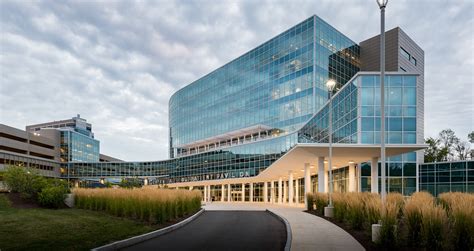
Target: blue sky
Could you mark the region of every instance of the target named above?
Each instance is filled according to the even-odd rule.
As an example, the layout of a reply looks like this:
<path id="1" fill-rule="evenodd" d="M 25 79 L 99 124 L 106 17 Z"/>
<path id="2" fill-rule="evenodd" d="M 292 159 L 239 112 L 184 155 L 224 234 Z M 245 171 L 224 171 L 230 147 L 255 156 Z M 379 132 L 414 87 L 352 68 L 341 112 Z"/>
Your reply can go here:
<path id="1" fill-rule="evenodd" d="M 175 91 L 312 15 L 318 15 L 357 43 L 379 33 L 379 11 L 375 0 L 331 1 L 74 1 L 12 1 L 0 0 L 0 123 L 20 128 L 28 124 L 69 118 L 79 114 L 93 124 L 95 135 L 101 142 L 101 152 L 127 160 L 158 160 L 168 158 L 168 99 Z M 474 0 L 447 1 L 435 0 L 390 0 L 386 14 L 386 30 L 399 26 L 425 50 L 425 136 L 435 136 L 443 128 L 452 128 L 463 140 L 474 127 Z"/>

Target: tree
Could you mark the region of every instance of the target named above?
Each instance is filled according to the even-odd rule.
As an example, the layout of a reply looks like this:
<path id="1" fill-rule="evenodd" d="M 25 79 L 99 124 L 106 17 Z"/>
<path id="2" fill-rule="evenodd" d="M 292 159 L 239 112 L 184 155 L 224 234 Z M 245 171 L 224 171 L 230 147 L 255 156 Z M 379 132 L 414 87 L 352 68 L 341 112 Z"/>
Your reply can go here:
<path id="1" fill-rule="evenodd" d="M 456 157 L 460 160 L 465 160 L 469 157 L 470 151 L 470 147 L 468 142 L 459 140 L 455 143 L 454 148 L 454 150 L 456 154 Z"/>
<path id="2" fill-rule="evenodd" d="M 450 129 L 444 129 L 439 133 L 439 137 L 440 143 L 447 151 L 447 152 L 446 156 L 443 156 L 443 160 L 449 160 L 447 159 L 451 156 L 454 156 L 454 152 L 453 150 L 455 143 L 459 141 L 459 138 L 457 138 L 454 131 Z"/>
<path id="3" fill-rule="evenodd" d="M 442 146 L 440 143 L 440 139 L 430 137 L 425 140 L 426 145 L 428 143 L 428 147 L 425 151 L 424 161 L 428 163 L 431 162 L 438 162 L 443 161 L 444 158 L 448 155 L 448 151 L 446 147 Z"/>
<path id="4" fill-rule="evenodd" d="M 127 179 L 122 179 L 122 180 L 119 185 L 120 187 L 125 188 L 139 188 L 143 186 L 143 184 L 141 180 L 137 178 L 129 178 Z"/>
<path id="5" fill-rule="evenodd" d="M 474 131 L 470 131 L 472 132 L 468 134 L 468 138 L 470 143 L 473 144 L 474 144 Z M 474 159 L 474 150 L 471 150 L 470 155 L 471 159 Z"/>
<path id="6" fill-rule="evenodd" d="M 474 144 L 474 131 L 470 131 L 472 132 L 468 134 L 468 136 L 469 142 Z"/>

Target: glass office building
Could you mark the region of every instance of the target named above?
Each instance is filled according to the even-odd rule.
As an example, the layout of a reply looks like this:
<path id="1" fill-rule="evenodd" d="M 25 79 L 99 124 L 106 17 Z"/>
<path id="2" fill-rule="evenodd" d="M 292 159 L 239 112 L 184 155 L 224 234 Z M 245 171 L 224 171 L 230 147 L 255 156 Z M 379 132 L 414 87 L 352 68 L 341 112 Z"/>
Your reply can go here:
<path id="1" fill-rule="evenodd" d="M 352 146 L 377 145 L 380 132 L 380 95 L 379 72 L 361 72 L 360 46 L 315 15 L 176 92 L 170 99 L 169 106 L 170 140 L 170 160 L 145 162 L 115 162 L 101 163 L 97 160 L 71 163 L 67 173 L 70 178 L 150 177 L 158 184 L 185 184 L 190 182 L 217 181 L 207 189 L 224 196 L 224 187 L 219 181 L 257 177 L 297 146 L 307 144 L 328 144 L 328 110 L 333 110 L 333 142 Z M 421 144 L 419 135 L 423 133 L 417 125 L 422 125 L 422 82 L 418 73 L 388 72 L 386 79 L 386 143 L 399 146 Z M 416 154 L 412 152 L 388 158 L 389 190 L 409 194 L 416 190 Z M 370 163 L 358 163 L 358 191 L 371 190 Z M 349 191 L 349 166 L 338 166 L 333 185 L 336 191 Z M 245 185 L 229 184 L 229 194 L 236 199 L 249 198 Z M 251 182 L 253 200 L 262 200 L 267 182 Z M 332 106 L 328 103 L 329 95 L 325 84 L 330 78 L 336 81 Z M 303 200 L 302 179 L 296 179 L 294 185 L 299 194 L 299 201 Z M 317 174 L 311 174 L 313 187 L 317 188 Z M 240 189 L 244 194 L 231 193 Z M 284 181 L 285 186 L 289 186 L 288 181 Z"/>
<path id="2" fill-rule="evenodd" d="M 99 148 L 99 141 L 95 139 L 73 130 L 67 129 L 59 129 L 60 137 L 60 156 L 61 162 L 67 163 L 72 162 L 98 162 L 100 153 Z"/>
<path id="3" fill-rule="evenodd" d="M 293 132 L 302 126 L 329 99 L 325 84 L 328 79 L 335 79 L 340 87 L 359 71 L 359 50 L 358 45 L 317 17 L 311 17 L 301 23 L 178 91 L 171 98 L 169 104 L 170 140 L 171 158 L 207 151 L 211 149 L 238 144 L 250 140 L 254 140 L 274 134 L 281 135 Z"/>

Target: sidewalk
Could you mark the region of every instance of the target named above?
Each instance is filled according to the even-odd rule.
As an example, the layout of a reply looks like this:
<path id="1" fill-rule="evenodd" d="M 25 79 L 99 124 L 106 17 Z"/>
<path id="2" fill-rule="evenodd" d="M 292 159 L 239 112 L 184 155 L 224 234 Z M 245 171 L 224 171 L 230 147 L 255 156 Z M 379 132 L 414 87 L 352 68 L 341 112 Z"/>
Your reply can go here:
<path id="1" fill-rule="evenodd" d="M 299 207 L 293 207 L 274 204 L 254 203 L 236 203 L 214 202 L 205 205 L 204 208 L 209 211 L 218 210 L 269 210 L 287 219 L 291 227 L 292 235 L 292 240 L 291 249 L 296 251 L 303 250 L 365 250 L 362 245 L 355 240 L 351 235 L 339 227 L 319 217 L 303 212 L 303 208 Z"/>

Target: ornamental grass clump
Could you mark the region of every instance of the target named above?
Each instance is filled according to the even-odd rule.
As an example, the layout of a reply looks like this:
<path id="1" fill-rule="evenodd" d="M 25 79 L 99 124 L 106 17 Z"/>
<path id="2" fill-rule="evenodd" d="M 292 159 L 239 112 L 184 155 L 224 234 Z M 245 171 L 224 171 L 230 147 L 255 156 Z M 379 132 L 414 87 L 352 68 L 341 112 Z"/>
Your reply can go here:
<path id="1" fill-rule="evenodd" d="M 321 193 L 317 192 L 313 194 L 314 198 L 314 203 L 316 207 L 316 210 L 319 215 L 323 215 L 324 213 L 324 207 L 326 207 L 327 206 L 329 202 L 328 195 L 327 193 Z"/>
<path id="2" fill-rule="evenodd" d="M 365 206 L 367 223 L 368 223 L 368 225 L 369 229 L 371 225 L 374 224 L 378 223 L 381 218 L 382 201 L 381 200 L 379 194 L 369 193 L 364 197 L 364 202 Z"/>
<path id="3" fill-rule="evenodd" d="M 74 189 L 76 203 L 76 207 L 84 209 L 99 211 L 104 211 L 115 216 L 136 219 L 154 224 L 168 221 L 196 212 L 201 206 L 201 194 L 197 191 L 159 189 L 150 187 L 144 188 L 135 188 L 133 189 L 115 188 L 88 189 L 82 188 Z"/>
<path id="4" fill-rule="evenodd" d="M 412 195 L 407 201 L 404 206 L 403 213 L 408 232 L 408 236 L 407 239 L 409 244 L 413 246 L 417 246 L 421 244 L 422 238 L 422 209 L 425 207 L 434 207 L 434 199 L 432 195 L 426 192 L 417 192 Z"/>
<path id="5" fill-rule="evenodd" d="M 333 193 L 332 196 L 333 203 L 334 209 L 334 219 L 341 222 L 344 221 L 345 216 L 346 218 L 347 208 L 346 193 Z"/>
<path id="6" fill-rule="evenodd" d="M 388 194 L 386 198 L 386 204 L 382 207 L 381 212 L 381 224 L 382 224 L 378 241 L 378 244 L 383 247 L 389 247 L 393 248 L 397 247 L 398 241 L 397 231 L 398 221 L 397 219 L 400 213 L 401 207 L 403 204 L 403 196 L 400 202 L 400 197 L 396 194 Z"/>
<path id="7" fill-rule="evenodd" d="M 310 211 L 314 210 L 314 195 L 312 193 L 308 193 L 306 194 L 307 206 L 307 210 Z"/>
<path id="8" fill-rule="evenodd" d="M 444 193 L 438 196 L 440 203 L 447 210 L 451 232 L 450 244 L 452 249 L 459 250 L 474 250 L 474 195 L 466 193 L 454 192 L 452 193 Z"/>
<path id="9" fill-rule="evenodd" d="M 398 193 L 388 193 L 386 197 L 386 200 L 387 204 L 391 204 L 395 207 L 394 210 L 396 210 L 396 216 L 397 218 L 401 218 L 403 214 L 403 208 L 405 203 L 405 199 L 402 194 Z"/>
<path id="10" fill-rule="evenodd" d="M 365 219 L 365 213 L 364 198 L 368 195 L 365 193 L 348 193 L 346 197 L 347 211 L 346 215 L 346 219 L 349 223 L 353 229 L 359 230 L 363 228 L 363 226 Z"/>
<path id="11" fill-rule="evenodd" d="M 422 233 L 424 244 L 427 249 L 438 250 L 442 250 L 444 246 L 445 236 L 445 230 L 444 228 L 447 223 L 447 217 L 446 212 L 442 206 L 436 205 L 433 206 L 429 205 L 423 205 L 422 210 Z"/>

